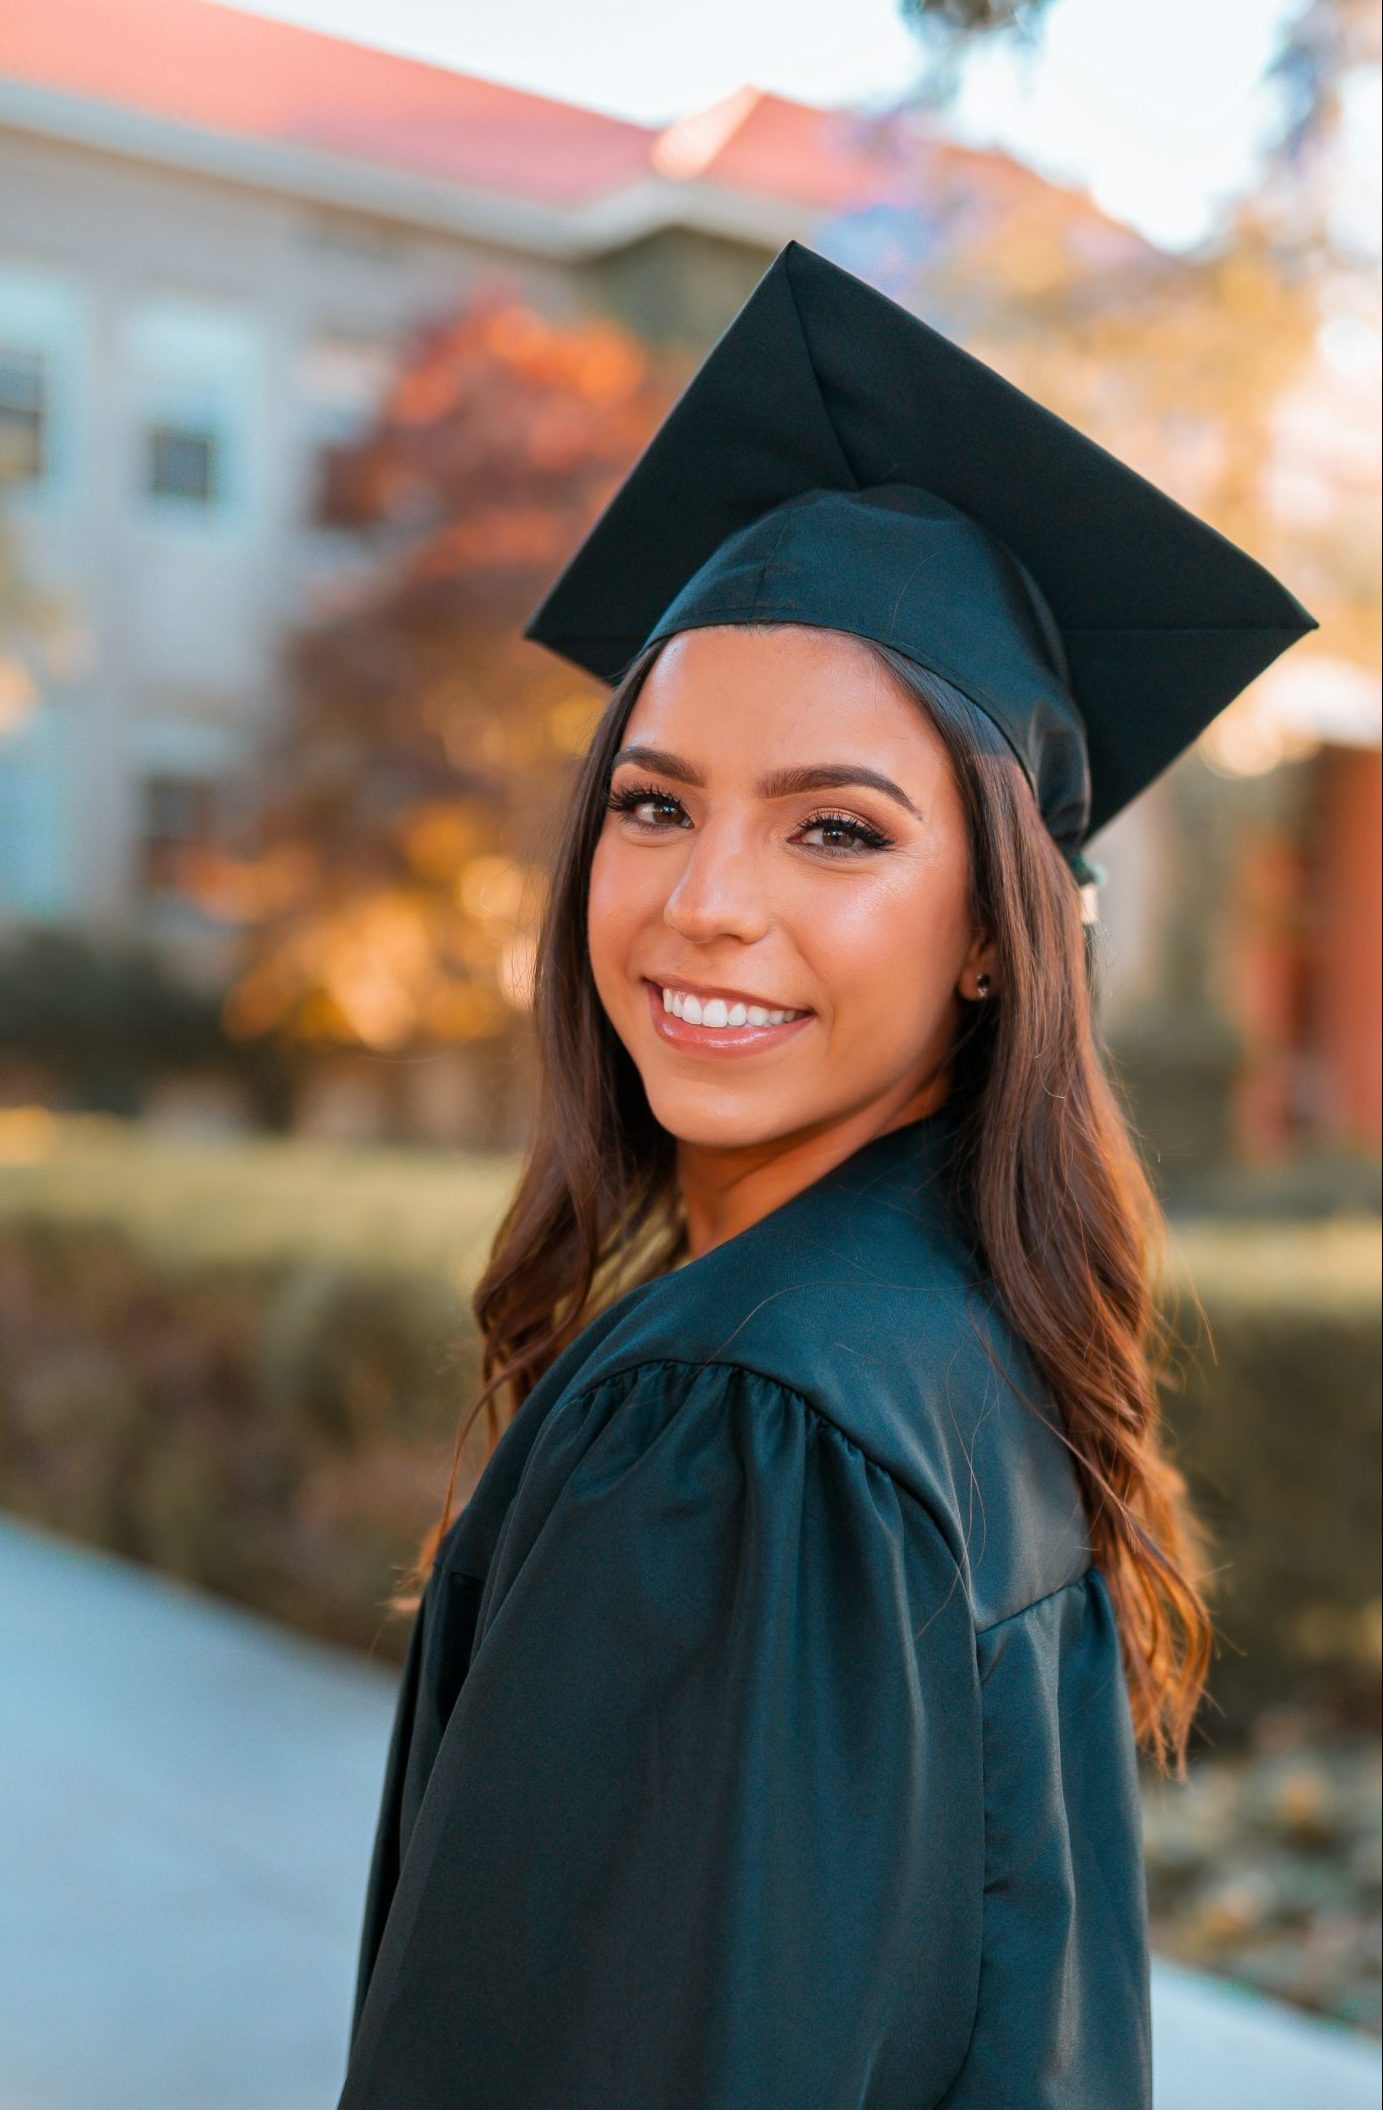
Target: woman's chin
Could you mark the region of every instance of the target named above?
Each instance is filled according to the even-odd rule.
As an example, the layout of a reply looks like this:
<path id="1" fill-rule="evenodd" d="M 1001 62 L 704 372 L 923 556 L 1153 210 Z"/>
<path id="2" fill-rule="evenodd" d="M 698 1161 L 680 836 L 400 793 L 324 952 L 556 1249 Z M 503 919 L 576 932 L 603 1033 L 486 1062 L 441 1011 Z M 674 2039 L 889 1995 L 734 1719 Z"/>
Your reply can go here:
<path id="1" fill-rule="evenodd" d="M 792 1103 L 779 1092 L 737 1090 L 729 1086 L 678 1087 L 644 1080 L 650 1108 L 659 1125 L 684 1145 L 704 1149 L 739 1150 L 773 1142 L 792 1132 L 798 1124 L 794 1119 Z"/>

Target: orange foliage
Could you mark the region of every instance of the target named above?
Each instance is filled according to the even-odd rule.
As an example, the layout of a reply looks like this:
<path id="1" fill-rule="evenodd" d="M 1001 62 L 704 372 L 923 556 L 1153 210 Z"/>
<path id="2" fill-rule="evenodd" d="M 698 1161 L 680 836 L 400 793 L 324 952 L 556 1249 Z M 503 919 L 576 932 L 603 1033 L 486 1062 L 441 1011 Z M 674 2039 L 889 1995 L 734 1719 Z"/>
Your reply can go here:
<path id="1" fill-rule="evenodd" d="M 388 532 L 379 561 L 361 585 L 332 585 L 331 616 L 293 638 L 286 659 L 293 704 L 267 768 L 252 841 L 203 859 L 196 888 L 205 907 L 242 926 L 242 965 L 225 1011 L 227 1030 L 242 1038 L 271 1032 L 386 1051 L 514 1033 L 531 998 L 532 949 L 545 886 L 542 858 L 598 699 L 519 634 L 524 616 L 641 449 L 685 379 L 685 361 L 655 360 L 639 341 L 611 321 L 550 322 L 509 295 L 492 295 L 420 329 L 407 346 L 376 428 L 328 461 L 320 517 L 330 525 Z"/>

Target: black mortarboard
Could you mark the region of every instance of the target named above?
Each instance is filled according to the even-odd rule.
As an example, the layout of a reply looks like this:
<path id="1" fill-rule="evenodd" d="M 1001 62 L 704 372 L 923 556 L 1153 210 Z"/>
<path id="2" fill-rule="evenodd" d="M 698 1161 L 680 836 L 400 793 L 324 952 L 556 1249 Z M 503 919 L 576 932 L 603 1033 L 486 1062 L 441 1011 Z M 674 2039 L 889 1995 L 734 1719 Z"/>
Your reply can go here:
<path id="1" fill-rule="evenodd" d="M 723 623 L 797 620 L 886 643 L 954 683 L 998 726 L 1024 765 L 1047 826 L 1068 857 L 1158 774 L 1280 653 L 1318 622 L 1264 566 L 1092 440 L 876 289 L 800 243 L 789 240 L 713 347 L 617 491 L 527 622 L 523 633 L 613 685 L 645 644 L 679 630 Z"/>

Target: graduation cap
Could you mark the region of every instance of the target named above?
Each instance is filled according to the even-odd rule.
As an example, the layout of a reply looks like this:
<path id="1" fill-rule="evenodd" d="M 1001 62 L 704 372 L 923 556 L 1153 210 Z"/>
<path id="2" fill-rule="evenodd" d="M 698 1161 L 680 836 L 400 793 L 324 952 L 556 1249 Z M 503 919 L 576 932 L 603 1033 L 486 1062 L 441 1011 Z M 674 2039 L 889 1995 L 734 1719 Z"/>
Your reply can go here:
<path id="1" fill-rule="evenodd" d="M 956 685 L 998 727 L 1022 763 L 1048 829 L 1081 875 L 1080 844 L 1153 780 L 1256 675 L 1318 622 L 1266 568 L 1105 449 L 878 290 L 799 242 L 789 240 L 716 342 L 612 498 L 528 620 L 522 634 L 613 685 L 648 642 L 707 624 L 794 621 L 852 633 L 887 644 Z"/>

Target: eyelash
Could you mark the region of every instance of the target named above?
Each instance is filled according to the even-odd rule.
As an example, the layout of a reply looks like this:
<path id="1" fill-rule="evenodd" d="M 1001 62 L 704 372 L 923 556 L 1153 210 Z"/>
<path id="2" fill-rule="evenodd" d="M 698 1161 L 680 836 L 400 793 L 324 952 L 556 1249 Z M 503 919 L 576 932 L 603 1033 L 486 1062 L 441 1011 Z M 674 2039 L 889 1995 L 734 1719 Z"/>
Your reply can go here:
<path id="1" fill-rule="evenodd" d="M 887 850 L 894 846 L 893 840 L 870 824 L 850 815 L 819 811 L 802 824 L 805 829 L 822 826 L 848 830 L 855 839 L 855 849 L 822 850 L 821 854 L 838 859 L 859 855 L 863 850 Z M 676 798 L 652 786 L 636 784 L 610 793 L 606 802 L 608 809 L 622 815 L 629 815 L 640 804 L 654 803 L 685 810 Z M 651 832 L 664 832 L 653 822 L 633 823 Z"/>

